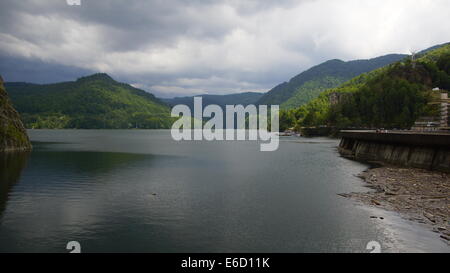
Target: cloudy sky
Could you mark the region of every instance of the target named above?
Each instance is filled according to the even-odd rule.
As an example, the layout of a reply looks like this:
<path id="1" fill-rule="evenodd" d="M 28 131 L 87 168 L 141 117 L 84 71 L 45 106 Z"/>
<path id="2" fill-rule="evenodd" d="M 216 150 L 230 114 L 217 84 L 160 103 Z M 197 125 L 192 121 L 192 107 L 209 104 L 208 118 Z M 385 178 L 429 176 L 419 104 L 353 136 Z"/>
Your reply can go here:
<path id="1" fill-rule="evenodd" d="M 447 19 L 450 12 L 450 1 L 446 0 L 280 0 L 276 1 L 254 0 L 154 0 L 81 0 L 81 6 L 69 6 L 66 0 L 0 0 L 0 74 L 8 81 L 51 82 L 76 79 L 81 76 L 96 72 L 106 72 L 116 79 L 129 83 L 162 97 L 189 95 L 204 93 L 217 94 L 234 93 L 248 91 L 265 91 L 310 67 L 326 60 L 335 58 L 346 60 L 370 58 L 390 53 L 407 53 L 450 41 L 450 24 Z"/>

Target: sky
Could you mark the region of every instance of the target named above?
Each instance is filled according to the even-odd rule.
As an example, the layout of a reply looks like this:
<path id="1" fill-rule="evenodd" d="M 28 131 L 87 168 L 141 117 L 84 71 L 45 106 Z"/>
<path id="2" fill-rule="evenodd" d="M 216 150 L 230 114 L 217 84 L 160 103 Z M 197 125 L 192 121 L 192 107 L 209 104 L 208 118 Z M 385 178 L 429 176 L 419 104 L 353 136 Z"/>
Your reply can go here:
<path id="1" fill-rule="evenodd" d="M 450 41 L 450 24 L 447 19 L 450 12 L 450 0 L 280 0 L 276 1 L 238 0 L 81 0 L 81 5 L 68 5 L 67 0 L 0 0 L 0 73 L 5 81 L 21 81 L 45 83 L 74 80 L 79 77 L 99 72 L 107 73 L 117 80 L 128 83 L 161 97 L 186 96 L 200 94 L 226 94 L 244 92 L 264 92 L 313 66 L 330 59 L 354 60 L 371 58 L 391 53 L 409 53 Z"/>

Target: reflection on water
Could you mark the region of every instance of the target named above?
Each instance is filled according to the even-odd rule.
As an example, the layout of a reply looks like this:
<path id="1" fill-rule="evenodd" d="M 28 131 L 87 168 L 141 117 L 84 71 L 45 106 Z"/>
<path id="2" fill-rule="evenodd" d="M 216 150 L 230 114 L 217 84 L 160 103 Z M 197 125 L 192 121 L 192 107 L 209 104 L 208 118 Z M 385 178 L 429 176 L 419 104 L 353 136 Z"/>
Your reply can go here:
<path id="1" fill-rule="evenodd" d="M 313 143 L 297 143 L 298 138 L 282 138 L 277 152 L 259 152 L 259 142 L 176 142 L 171 139 L 169 131 L 136 130 L 34 130 L 29 133 L 35 147 L 24 169 L 26 157 L 15 157 L 2 161 L 0 237 L 0 252 L 66 252 L 67 241 L 79 241 L 84 252 L 343 252 L 364 252 L 367 242 L 374 240 L 381 242 L 384 251 L 437 251 L 448 250 L 446 245 L 411 229 L 408 234 L 420 234 L 420 244 L 402 242 L 397 232 L 393 232 L 385 223 L 391 222 L 391 216 L 385 216 L 386 221 L 375 224 L 370 217 L 374 212 L 361 209 L 350 200 L 340 197 L 338 193 L 366 190 L 355 175 L 368 166 L 339 157 L 336 151 L 337 140 L 316 138 Z"/>
<path id="2" fill-rule="evenodd" d="M 132 154 L 108 152 L 83 152 L 65 151 L 67 152 L 59 151 L 56 152 L 52 151 L 41 151 L 33 154 L 33 162 L 34 162 L 43 168 L 50 168 L 52 171 L 64 169 L 64 172 L 71 172 L 95 176 L 98 175 L 105 174 L 119 168 L 126 168 L 138 161 L 145 160 L 149 161 L 153 157 L 152 155 Z"/>
<path id="3" fill-rule="evenodd" d="M 6 153 L 0 153 L 0 220 L 5 209 L 8 199 L 9 193 L 14 185 L 18 182 L 22 171 L 26 165 L 29 156 L 29 152 L 21 152 L 15 153 L 10 152 Z"/>

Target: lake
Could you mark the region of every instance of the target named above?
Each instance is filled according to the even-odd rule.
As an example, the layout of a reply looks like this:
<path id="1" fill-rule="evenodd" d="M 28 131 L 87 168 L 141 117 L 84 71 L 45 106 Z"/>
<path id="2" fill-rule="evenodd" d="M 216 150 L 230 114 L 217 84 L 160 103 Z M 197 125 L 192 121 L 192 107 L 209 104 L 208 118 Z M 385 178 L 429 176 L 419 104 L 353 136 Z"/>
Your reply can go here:
<path id="1" fill-rule="evenodd" d="M 83 252 L 368 252 L 365 247 L 369 241 L 378 241 L 385 252 L 398 252 L 449 251 L 449 247 L 437 235 L 421 225 L 404 220 L 397 214 L 363 206 L 337 194 L 369 190 L 356 175 L 366 169 L 367 165 L 342 158 L 337 152 L 338 139 L 281 137 L 279 150 L 272 152 L 260 152 L 259 142 L 241 141 L 210 142 L 206 141 L 173 141 L 169 130 L 29 130 L 29 134 L 34 146 L 33 153 L 4 155 L 0 159 L 0 252 L 68 252 L 65 245 L 70 241 L 79 241 Z M 385 220 L 371 219 L 373 215 L 384 216 Z"/>

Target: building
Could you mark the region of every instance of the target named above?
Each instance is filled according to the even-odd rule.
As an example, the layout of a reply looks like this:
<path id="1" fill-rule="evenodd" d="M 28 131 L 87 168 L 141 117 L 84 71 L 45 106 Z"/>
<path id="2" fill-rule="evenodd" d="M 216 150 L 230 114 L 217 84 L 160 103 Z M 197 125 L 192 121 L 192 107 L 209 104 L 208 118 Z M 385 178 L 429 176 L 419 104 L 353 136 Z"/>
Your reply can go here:
<path id="1" fill-rule="evenodd" d="M 449 102 L 448 93 L 446 92 L 441 92 L 440 95 L 441 108 L 440 111 L 441 114 L 440 119 L 440 127 L 444 129 L 448 129 L 449 125 L 449 112 L 448 110 L 449 106 Z"/>
<path id="2" fill-rule="evenodd" d="M 331 105 L 335 105 L 340 103 L 346 98 L 349 96 L 349 93 L 337 92 L 333 92 L 329 94 L 328 93 L 328 97 Z"/>
<path id="3" fill-rule="evenodd" d="M 422 117 L 418 118 L 410 130 L 417 131 L 437 131 L 450 130 L 449 119 L 449 112 L 450 100 L 448 96 L 448 92 L 445 90 L 441 90 L 438 88 L 434 88 L 433 91 L 435 91 L 434 99 L 429 104 L 438 106 L 438 113 L 436 116 Z"/>

